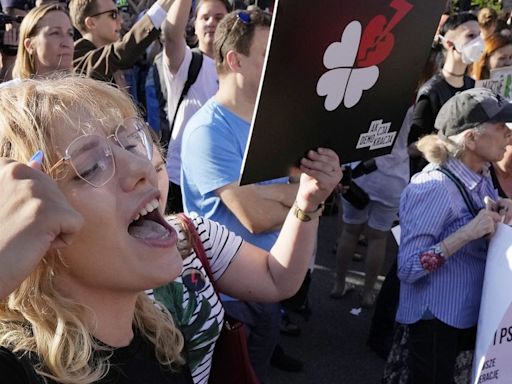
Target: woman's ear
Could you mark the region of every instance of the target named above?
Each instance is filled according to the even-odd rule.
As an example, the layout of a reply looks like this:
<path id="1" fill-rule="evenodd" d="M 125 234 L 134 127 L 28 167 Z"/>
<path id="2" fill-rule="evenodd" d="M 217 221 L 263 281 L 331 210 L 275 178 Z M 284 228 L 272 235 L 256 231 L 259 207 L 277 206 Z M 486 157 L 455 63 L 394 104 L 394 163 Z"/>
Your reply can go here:
<path id="1" fill-rule="evenodd" d="M 27 51 L 29 55 L 32 55 L 33 53 L 32 38 L 25 38 L 25 40 L 23 42 L 24 47 L 26 51 Z"/>

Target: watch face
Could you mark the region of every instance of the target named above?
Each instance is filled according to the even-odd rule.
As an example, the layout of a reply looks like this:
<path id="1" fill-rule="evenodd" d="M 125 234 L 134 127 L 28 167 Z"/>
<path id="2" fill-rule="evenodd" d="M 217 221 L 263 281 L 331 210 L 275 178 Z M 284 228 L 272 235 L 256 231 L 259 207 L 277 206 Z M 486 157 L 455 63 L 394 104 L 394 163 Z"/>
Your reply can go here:
<path id="1" fill-rule="evenodd" d="M 183 272 L 182 277 L 183 284 L 189 289 L 195 292 L 201 291 L 205 286 L 206 282 L 203 273 L 199 270 L 195 268 L 188 268 Z"/>

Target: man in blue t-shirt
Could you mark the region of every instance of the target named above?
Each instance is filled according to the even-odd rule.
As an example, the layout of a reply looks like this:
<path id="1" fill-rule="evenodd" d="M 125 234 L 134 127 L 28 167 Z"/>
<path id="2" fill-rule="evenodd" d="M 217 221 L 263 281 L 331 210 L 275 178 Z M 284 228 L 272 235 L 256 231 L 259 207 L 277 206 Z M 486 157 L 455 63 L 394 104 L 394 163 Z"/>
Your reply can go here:
<path id="1" fill-rule="evenodd" d="M 219 77 L 219 91 L 188 122 L 183 133 L 181 180 L 184 208 L 187 213 L 194 212 L 225 225 L 247 241 L 265 249 L 270 250 L 293 203 L 297 192 L 297 184 L 288 184 L 286 178 L 253 185 L 239 186 L 240 172 L 246 148 L 269 35 L 270 16 L 260 11 L 230 13 L 218 24 L 214 46 L 217 70 Z M 250 330 L 249 347 L 251 361 L 260 380 L 264 381 L 266 369 L 277 341 L 279 328 L 279 304 L 263 304 L 224 300 L 226 311 L 248 325 Z"/>

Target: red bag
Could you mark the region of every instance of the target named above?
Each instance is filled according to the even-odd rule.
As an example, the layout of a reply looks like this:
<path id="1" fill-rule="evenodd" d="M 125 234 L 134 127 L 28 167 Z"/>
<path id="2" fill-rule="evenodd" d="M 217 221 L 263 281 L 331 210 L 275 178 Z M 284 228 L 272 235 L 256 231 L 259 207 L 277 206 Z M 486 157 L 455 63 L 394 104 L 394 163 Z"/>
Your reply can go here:
<path id="1" fill-rule="evenodd" d="M 255 373 L 250 361 L 247 345 L 247 338 L 244 324 L 226 314 L 225 313 L 223 327 L 215 346 L 209 380 L 209 384 L 261 384 Z M 179 216 L 183 223 L 186 225 L 194 251 L 200 260 L 218 296 L 219 294 L 204 248 L 193 223 L 185 214 L 181 213 Z"/>

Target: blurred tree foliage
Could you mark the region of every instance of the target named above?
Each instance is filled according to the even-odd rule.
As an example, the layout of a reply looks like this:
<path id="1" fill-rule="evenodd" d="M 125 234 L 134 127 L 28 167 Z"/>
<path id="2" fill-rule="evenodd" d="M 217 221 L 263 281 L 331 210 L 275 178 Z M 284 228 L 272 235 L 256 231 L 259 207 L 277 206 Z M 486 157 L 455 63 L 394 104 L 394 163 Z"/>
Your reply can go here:
<path id="1" fill-rule="evenodd" d="M 492 8 L 498 11 L 502 9 L 502 0 L 451 0 L 449 7 L 452 12 L 456 12 L 460 10 L 468 10 L 468 5 L 473 9 L 480 9 L 485 7 Z"/>

